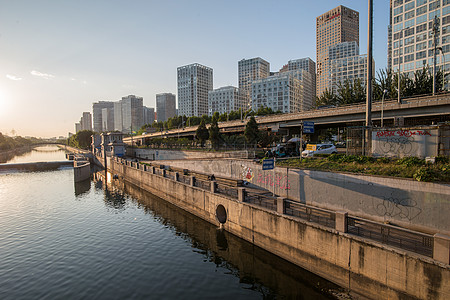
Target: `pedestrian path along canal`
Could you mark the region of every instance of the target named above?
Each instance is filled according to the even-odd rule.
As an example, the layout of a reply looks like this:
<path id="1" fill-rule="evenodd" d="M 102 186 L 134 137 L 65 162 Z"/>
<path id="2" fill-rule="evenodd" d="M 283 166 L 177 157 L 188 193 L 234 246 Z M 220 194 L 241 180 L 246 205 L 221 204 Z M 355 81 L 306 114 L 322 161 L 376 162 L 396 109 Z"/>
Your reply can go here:
<path id="1" fill-rule="evenodd" d="M 257 299 L 266 298 L 289 299 L 333 299 L 340 289 L 331 283 L 211 225 L 136 187 L 121 182 L 105 180 L 104 172 L 96 173 L 93 179 L 75 184 L 71 167 L 59 170 L 40 172 L 1 172 L 0 180 L 0 299 Z M 13 159 L 15 163 L 39 161 L 39 156 L 47 161 L 64 159 L 64 151 L 49 147 Z"/>

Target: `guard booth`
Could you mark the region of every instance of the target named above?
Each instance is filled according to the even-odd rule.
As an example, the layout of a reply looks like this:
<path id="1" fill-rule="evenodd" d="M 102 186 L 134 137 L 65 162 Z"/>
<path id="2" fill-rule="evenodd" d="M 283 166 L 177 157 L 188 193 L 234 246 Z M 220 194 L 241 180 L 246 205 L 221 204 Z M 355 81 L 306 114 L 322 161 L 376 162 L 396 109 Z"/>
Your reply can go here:
<path id="1" fill-rule="evenodd" d="M 101 149 L 102 153 L 106 153 L 107 156 L 116 156 L 121 157 L 125 156 L 125 144 L 123 141 L 123 135 L 122 133 L 114 132 L 110 132 L 108 133 L 102 133 L 101 136 Z"/>

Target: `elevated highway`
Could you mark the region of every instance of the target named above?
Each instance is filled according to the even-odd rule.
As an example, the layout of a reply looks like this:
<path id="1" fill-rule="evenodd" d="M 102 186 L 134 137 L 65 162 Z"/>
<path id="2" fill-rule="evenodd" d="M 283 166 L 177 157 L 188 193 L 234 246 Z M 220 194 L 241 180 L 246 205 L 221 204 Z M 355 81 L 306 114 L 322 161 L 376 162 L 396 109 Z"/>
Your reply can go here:
<path id="1" fill-rule="evenodd" d="M 405 126 L 409 126 L 418 124 L 427 125 L 440 122 L 450 121 L 450 93 L 446 93 L 433 96 L 425 96 L 402 99 L 401 105 L 395 100 L 384 101 L 383 106 L 381 102 L 372 102 L 372 118 L 374 126 L 380 126 L 382 111 L 383 111 L 384 126 L 393 126 L 395 118 L 402 118 Z M 302 121 L 313 121 L 317 129 L 326 128 L 357 126 L 364 125 L 366 104 L 360 104 L 319 109 L 297 113 L 273 115 L 256 118 L 258 124 L 261 129 L 269 129 L 274 132 L 278 132 L 281 134 L 289 134 L 290 129 L 294 133 L 299 133 L 300 126 Z M 160 132 L 145 134 L 140 136 L 132 137 L 134 142 L 140 141 L 142 143 L 145 139 L 149 139 L 157 137 L 193 137 L 198 126 L 192 126 L 186 128 L 169 130 L 165 132 Z M 234 134 L 243 133 L 246 122 L 239 120 L 234 121 L 220 122 L 219 125 L 221 133 L 227 134 Z M 131 144 L 131 138 L 124 138 L 125 143 Z"/>

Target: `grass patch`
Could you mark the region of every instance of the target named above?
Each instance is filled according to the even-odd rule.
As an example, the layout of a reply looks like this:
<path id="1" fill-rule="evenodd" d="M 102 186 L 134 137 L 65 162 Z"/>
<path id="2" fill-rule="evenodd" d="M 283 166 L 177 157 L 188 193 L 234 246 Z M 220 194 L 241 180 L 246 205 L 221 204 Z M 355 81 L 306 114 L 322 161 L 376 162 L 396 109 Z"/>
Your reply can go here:
<path id="1" fill-rule="evenodd" d="M 375 175 L 392 177 L 411 178 L 418 181 L 435 182 L 441 182 L 450 183 L 450 165 L 448 157 L 437 157 L 434 164 L 426 163 L 425 160 L 414 157 L 409 157 L 398 159 L 382 158 L 378 158 L 363 156 L 339 154 L 333 154 L 328 156 L 313 158 L 305 158 L 301 160 L 298 158 L 277 161 L 277 166 L 283 166 L 292 168 L 296 168 L 316 170 L 342 172 L 346 172 L 358 174 Z"/>

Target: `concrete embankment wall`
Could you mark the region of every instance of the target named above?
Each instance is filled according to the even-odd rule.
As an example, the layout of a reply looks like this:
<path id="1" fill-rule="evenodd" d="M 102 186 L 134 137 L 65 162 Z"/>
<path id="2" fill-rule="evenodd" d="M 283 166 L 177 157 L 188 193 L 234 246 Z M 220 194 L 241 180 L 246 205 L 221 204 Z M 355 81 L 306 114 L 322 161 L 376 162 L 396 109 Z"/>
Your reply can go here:
<path id="1" fill-rule="evenodd" d="M 246 180 L 252 184 L 266 188 L 278 195 L 302 202 L 306 204 L 333 210 L 346 211 L 352 215 L 380 222 L 389 222 L 415 230 L 450 235 L 450 185 L 433 183 L 418 182 L 413 180 L 339 173 L 283 168 L 278 167 L 273 170 L 263 171 L 261 165 L 249 160 L 225 159 L 221 160 L 206 159 L 202 160 L 163 161 L 159 163 L 181 168 L 185 168 L 194 171 Z"/>
<path id="2" fill-rule="evenodd" d="M 90 162 L 88 161 L 74 161 L 74 181 L 76 182 L 80 182 L 86 180 L 90 178 Z"/>
<path id="3" fill-rule="evenodd" d="M 71 166 L 73 165 L 71 161 L 55 161 L 51 162 L 40 162 L 20 163 L 0 164 L 0 170 L 4 170 L 4 171 L 8 170 L 29 171 L 37 171 L 54 170 L 60 168 L 64 166 Z"/>
<path id="4" fill-rule="evenodd" d="M 139 148 L 133 148 L 127 147 L 127 155 L 134 157 L 151 160 L 176 160 L 189 159 L 212 158 L 245 158 L 254 157 L 254 151 L 243 150 L 241 151 L 213 152 L 177 150 L 172 150 Z"/>
<path id="5" fill-rule="evenodd" d="M 168 201 L 193 214 L 219 226 L 216 214 L 217 209 L 223 206 L 227 215 L 226 221 L 222 226 L 226 230 L 297 265 L 351 290 L 375 299 L 404 299 L 409 297 L 420 299 L 450 299 L 450 266 L 438 263 L 433 260 L 416 254 L 387 247 L 380 244 L 355 237 L 338 231 L 281 214 L 261 207 L 246 203 L 169 179 L 152 173 L 152 168 L 140 169 L 109 160 L 108 167 L 113 174 Z"/>

